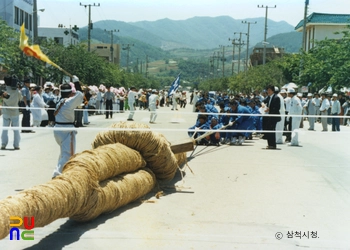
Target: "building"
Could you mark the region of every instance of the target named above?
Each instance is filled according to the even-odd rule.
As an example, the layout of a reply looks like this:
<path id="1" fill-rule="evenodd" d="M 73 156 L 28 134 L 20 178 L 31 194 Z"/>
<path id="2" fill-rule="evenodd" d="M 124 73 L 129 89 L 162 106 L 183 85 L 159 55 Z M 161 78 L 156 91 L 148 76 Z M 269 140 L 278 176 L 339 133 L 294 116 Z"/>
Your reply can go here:
<path id="1" fill-rule="evenodd" d="M 252 54 L 250 56 L 251 65 L 253 66 L 262 65 L 263 63 L 263 53 L 264 47 L 255 47 L 253 50 Z M 276 58 L 279 58 L 283 56 L 285 52 L 284 53 L 284 48 L 272 47 L 266 47 L 266 63 Z"/>
<path id="2" fill-rule="evenodd" d="M 326 38 L 331 39 L 341 39 L 344 34 L 333 34 L 336 32 L 341 32 L 346 30 L 350 30 L 346 27 L 350 24 L 350 14 L 337 14 L 317 13 L 313 13 L 307 17 L 306 26 L 306 43 L 305 50 L 307 51 L 314 47 L 315 47 L 315 41 L 325 40 Z M 300 32 L 304 32 L 304 20 L 301 20 L 295 28 L 296 31 Z"/>
<path id="3" fill-rule="evenodd" d="M 92 52 L 96 53 L 99 57 L 103 58 L 107 61 L 109 62 L 113 62 L 115 64 L 120 64 L 120 44 L 113 44 L 112 51 L 111 48 L 111 44 L 91 44 L 91 52 Z M 113 57 L 111 56 L 113 53 Z"/>
<path id="4" fill-rule="evenodd" d="M 34 32 L 34 22 L 33 18 L 34 18 L 33 4 L 34 0 L 2 0 L 0 4 L 0 16 L 5 22 L 6 20 L 7 25 L 13 28 L 18 31 L 20 30 L 20 27 L 24 22 L 25 26 L 25 32 L 29 37 L 33 38 Z M 38 14 L 38 9 L 35 13 Z"/>
<path id="5" fill-rule="evenodd" d="M 79 33 L 77 32 L 71 28 L 64 28 L 66 27 L 58 28 L 47 28 L 39 27 L 38 30 L 38 36 L 39 40 L 46 39 L 53 39 L 56 43 L 64 45 L 64 46 L 75 45 L 79 43 Z"/>

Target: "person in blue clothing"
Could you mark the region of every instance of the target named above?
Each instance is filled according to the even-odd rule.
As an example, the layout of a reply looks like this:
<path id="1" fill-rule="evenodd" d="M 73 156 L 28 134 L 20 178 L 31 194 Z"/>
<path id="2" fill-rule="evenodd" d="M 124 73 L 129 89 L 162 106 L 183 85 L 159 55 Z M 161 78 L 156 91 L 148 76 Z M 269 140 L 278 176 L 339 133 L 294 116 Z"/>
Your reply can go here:
<path id="1" fill-rule="evenodd" d="M 228 107 L 226 107 L 224 103 L 222 103 L 218 106 L 220 107 L 220 111 L 218 123 L 219 123 L 223 126 L 224 126 L 228 125 L 230 120 L 230 116 L 227 115 L 227 113 L 231 113 L 231 109 Z M 224 131 L 220 133 L 221 137 L 221 142 L 225 141 L 226 137 L 227 134 L 226 134 L 225 130 L 221 130 Z"/>
<path id="2" fill-rule="evenodd" d="M 200 136 L 204 134 L 206 132 L 202 132 L 199 130 L 207 130 L 209 129 L 209 125 L 207 123 L 207 116 L 205 115 L 199 115 L 195 125 L 189 128 L 188 134 L 189 136 L 194 138 L 195 139 Z M 204 138 L 199 141 L 197 141 L 197 145 L 206 145 L 208 144 L 208 140 L 205 138 Z M 194 130 L 196 131 L 193 131 Z"/>
<path id="3" fill-rule="evenodd" d="M 221 134 L 220 132 L 217 132 L 210 134 L 208 140 L 209 138 L 209 145 L 219 146 L 221 144 L 219 144 L 221 136 L 220 134 Z M 218 122 L 218 119 L 214 117 L 211 120 L 209 128 L 211 130 L 217 130 L 221 128 L 222 126 L 222 124 Z"/>
<path id="4" fill-rule="evenodd" d="M 253 121 L 254 121 L 252 130 L 261 131 L 262 127 L 262 116 L 252 116 Z M 256 102 L 253 98 L 248 104 L 248 106 L 251 110 L 251 113 L 256 115 L 261 113 L 258 106 L 257 107 Z M 252 139 L 252 138 L 251 134 L 249 138 Z"/>
<path id="5" fill-rule="evenodd" d="M 207 118 L 207 125 L 209 126 L 211 119 L 214 117 L 218 119 L 218 114 L 217 116 L 218 111 L 215 107 L 209 104 L 205 104 L 199 103 L 197 106 L 199 113 L 208 113 L 206 114 Z"/>
<path id="6" fill-rule="evenodd" d="M 253 127 L 254 121 L 250 115 L 251 113 L 247 107 L 242 106 L 236 101 L 231 101 L 230 104 L 231 112 L 236 115 L 231 116 L 229 122 L 233 124 L 226 129 L 233 130 L 251 130 Z M 230 144 L 231 145 L 242 145 L 245 141 L 245 139 L 249 136 L 251 132 L 247 131 L 248 132 L 228 132 L 226 136 L 226 143 Z M 240 115 L 243 114 L 245 115 Z"/>

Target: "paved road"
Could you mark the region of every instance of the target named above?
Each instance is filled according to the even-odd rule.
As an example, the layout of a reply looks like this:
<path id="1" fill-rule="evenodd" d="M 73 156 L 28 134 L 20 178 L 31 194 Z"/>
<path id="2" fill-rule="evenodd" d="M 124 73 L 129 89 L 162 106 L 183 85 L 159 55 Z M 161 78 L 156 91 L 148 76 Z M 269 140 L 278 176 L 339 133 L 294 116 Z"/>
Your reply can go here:
<path id="1" fill-rule="evenodd" d="M 266 141 L 255 138 L 242 146 L 198 147 L 194 152 L 188 153 L 189 165 L 193 172 L 186 168 L 184 181 L 178 174 L 173 182 L 181 191 L 177 192 L 165 190 L 166 195 L 157 200 L 152 193 L 145 198 L 148 202 L 135 202 L 108 215 L 103 215 L 89 223 L 76 223 L 67 219 L 59 219 L 43 228 L 36 228 L 34 241 L 10 241 L 8 237 L 0 241 L 0 249 L 193 249 L 294 249 L 299 247 L 309 249 L 350 249 L 350 204 L 349 127 L 341 127 L 341 133 L 330 132 L 322 133 L 320 124 L 316 124 L 316 132 L 310 132 L 303 128 L 300 137 L 302 147 L 290 147 L 280 144 L 280 150 L 264 150 Z M 6 150 L 0 152 L 0 200 L 19 191 L 50 180 L 58 155 L 59 149 L 54 140 L 52 131 L 42 130 L 34 134 L 22 134 L 21 151 Z M 160 108 L 156 124 L 150 124 L 152 129 L 161 130 L 171 142 L 187 137 L 185 129 L 194 124 L 195 115 L 191 113 L 192 105 L 174 112 L 167 108 Z M 77 151 L 89 149 L 92 141 L 98 130 L 107 127 L 112 121 L 101 116 L 90 116 L 90 125 L 84 128 L 79 128 Z M 140 111 L 135 114 L 135 121 L 149 123 L 149 111 Z M 114 115 L 113 122 L 127 119 L 127 113 Z M 287 232 L 301 232 L 301 237 L 288 238 Z M 175 129 L 170 131 L 163 129 Z"/>

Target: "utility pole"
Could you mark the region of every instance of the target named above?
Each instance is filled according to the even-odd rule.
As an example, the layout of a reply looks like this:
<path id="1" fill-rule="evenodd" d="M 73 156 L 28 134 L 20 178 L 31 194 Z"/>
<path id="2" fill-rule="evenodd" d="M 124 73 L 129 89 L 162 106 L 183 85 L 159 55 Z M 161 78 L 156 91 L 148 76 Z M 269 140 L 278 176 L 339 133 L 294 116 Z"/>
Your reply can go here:
<path id="1" fill-rule="evenodd" d="M 91 6 L 96 7 L 100 7 L 100 3 L 99 2 L 96 6 L 95 2 L 93 5 L 89 4 L 84 4 L 80 3 L 80 6 L 84 6 L 86 9 L 87 5 L 89 7 L 88 24 L 88 50 L 90 53 L 90 46 L 91 48 L 90 44 L 91 34 L 90 30 L 94 27 L 92 27 L 91 16 Z"/>
<path id="2" fill-rule="evenodd" d="M 149 74 L 148 69 L 148 65 L 149 67 L 148 62 L 149 62 L 148 59 L 148 55 L 146 55 L 146 70 L 145 68 L 146 72 L 146 78 L 148 78 L 148 72 Z"/>
<path id="3" fill-rule="evenodd" d="M 33 22 L 31 27 L 29 27 L 29 34 L 30 36 L 30 32 L 33 28 L 33 37 L 30 37 L 33 39 L 33 43 L 38 43 L 38 21 L 37 23 L 38 17 L 38 11 L 44 12 L 46 10 L 44 9 L 37 9 L 37 0 L 34 0 L 33 3 L 33 12 L 31 13 Z M 31 22 L 28 23 L 31 25 Z"/>
<path id="4" fill-rule="evenodd" d="M 251 24 L 255 24 L 258 22 L 254 21 L 256 22 L 252 22 L 242 21 L 243 24 L 248 24 L 247 40 L 246 58 L 245 71 L 246 72 L 248 68 L 249 56 L 249 44 L 250 30 L 250 26 Z"/>
<path id="5" fill-rule="evenodd" d="M 119 28 L 117 31 L 116 29 L 108 31 L 105 29 L 105 31 L 111 34 L 111 42 L 110 51 L 111 55 L 110 58 L 111 56 L 110 62 L 114 64 L 114 54 L 113 39 L 113 33 L 115 32 L 119 32 Z"/>
<path id="6" fill-rule="evenodd" d="M 240 42 L 236 45 L 240 46 L 237 48 L 239 48 L 238 61 L 238 73 L 240 73 L 240 69 L 241 55 L 241 46 L 245 44 L 244 43 L 242 40 L 242 34 L 248 35 L 246 34 L 248 33 L 236 32 L 233 34 L 239 34 L 240 36 L 238 40 Z"/>
<path id="7" fill-rule="evenodd" d="M 225 69 L 224 71 L 225 67 L 224 69 L 225 64 L 224 66 L 225 62 L 225 46 L 223 45 L 218 46 L 221 47 L 222 47 L 222 55 L 221 59 L 222 63 L 222 77 L 224 77 L 224 75 Z"/>
<path id="8" fill-rule="evenodd" d="M 307 40 L 306 38 L 307 34 L 306 28 L 307 22 L 307 14 L 308 10 L 309 0 L 306 0 L 305 3 L 304 15 L 303 28 L 303 38 L 302 43 L 303 41 L 302 47 L 305 52 L 307 47 L 306 45 L 307 45 L 306 39 Z"/>
<path id="9" fill-rule="evenodd" d="M 216 76 L 218 77 L 219 62 L 220 56 L 220 52 L 217 52 L 217 56 L 216 57 L 217 61 L 216 70 Z"/>
<path id="10" fill-rule="evenodd" d="M 34 28 L 33 33 L 33 40 L 35 44 L 37 42 L 38 34 L 38 25 L 37 21 L 38 17 L 37 8 L 37 0 L 34 0 L 33 5 L 33 24 Z"/>
<path id="11" fill-rule="evenodd" d="M 232 51 L 232 76 L 234 73 L 234 60 L 235 50 L 235 46 L 237 45 L 236 41 L 239 40 L 234 38 L 234 39 L 229 38 L 229 39 L 227 40 L 232 41 L 233 50 Z"/>
<path id="12" fill-rule="evenodd" d="M 126 61 L 127 67 L 127 72 L 129 72 L 129 54 L 131 46 L 134 46 L 134 44 L 122 44 L 122 46 L 127 46 L 121 49 L 126 50 L 127 50 L 127 63 Z"/>
<path id="13" fill-rule="evenodd" d="M 263 50 L 263 65 L 265 65 L 266 61 L 266 47 L 267 41 L 266 43 L 267 31 L 267 23 L 268 9 L 270 8 L 274 8 L 278 7 L 276 5 L 272 7 L 262 5 L 258 5 L 258 8 L 264 8 L 266 9 L 265 16 L 265 27 L 264 38 L 263 47 L 264 45 Z"/>

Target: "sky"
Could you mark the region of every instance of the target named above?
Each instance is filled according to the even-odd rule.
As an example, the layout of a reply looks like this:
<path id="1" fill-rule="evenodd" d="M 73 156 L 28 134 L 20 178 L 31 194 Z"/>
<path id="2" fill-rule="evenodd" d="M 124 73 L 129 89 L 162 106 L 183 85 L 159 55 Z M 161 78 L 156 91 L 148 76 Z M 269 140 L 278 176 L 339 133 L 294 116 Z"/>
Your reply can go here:
<path id="1" fill-rule="evenodd" d="M 275 21 L 285 21 L 294 26 L 295 26 L 303 19 L 304 13 L 305 0 L 102 0 L 94 2 L 90 1 L 83 2 L 75 0 L 37 0 L 38 9 L 45 9 L 45 12 L 38 12 L 39 16 L 39 27 L 57 27 L 61 24 L 66 27 L 77 25 L 79 27 L 87 26 L 89 9 L 90 8 L 79 5 L 100 4 L 99 7 L 91 7 L 91 18 L 92 22 L 104 20 L 114 20 L 127 22 L 146 21 L 155 21 L 161 19 L 168 18 L 172 20 L 183 20 L 197 16 L 207 16 L 211 17 L 224 16 L 230 16 L 235 19 L 239 19 L 265 17 L 266 8 L 258 8 L 258 5 L 272 7 L 276 6 L 276 8 L 268 8 L 268 18 Z M 308 14 L 315 12 L 345 14 L 350 14 L 350 0 L 309 0 L 309 7 Z M 118 27 L 106 27 L 106 29 L 113 29 Z"/>

